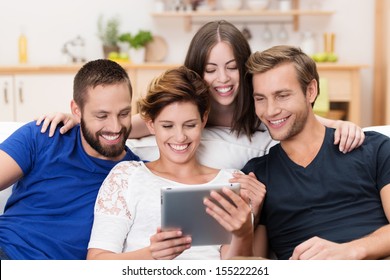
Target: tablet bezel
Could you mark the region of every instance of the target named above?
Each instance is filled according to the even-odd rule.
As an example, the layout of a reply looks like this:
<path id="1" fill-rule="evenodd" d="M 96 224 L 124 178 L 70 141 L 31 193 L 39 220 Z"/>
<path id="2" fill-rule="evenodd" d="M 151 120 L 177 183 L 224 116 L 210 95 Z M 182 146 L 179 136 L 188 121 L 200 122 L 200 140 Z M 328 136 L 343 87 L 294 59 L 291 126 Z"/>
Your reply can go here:
<path id="1" fill-rule="evenodd" d="M 161 226 L 162 230 L 174 228 L 178 228 L 182 230 L 184 235 L 190 235 L 192 238 L 192 246 L 228 244 L 231 240 L 231 233 L 227 231 L 212 217 L 206 213 L 206 207 L 203 203 L 203 199 L 210 196 L 210 191 L 216 191 L 222 194 L 222 188 L 229 188 L 239 195 L 240 183 L 226 183 L 224 184 L 194 185 L 182 186 L 172 186 L 161 188 Z"/>

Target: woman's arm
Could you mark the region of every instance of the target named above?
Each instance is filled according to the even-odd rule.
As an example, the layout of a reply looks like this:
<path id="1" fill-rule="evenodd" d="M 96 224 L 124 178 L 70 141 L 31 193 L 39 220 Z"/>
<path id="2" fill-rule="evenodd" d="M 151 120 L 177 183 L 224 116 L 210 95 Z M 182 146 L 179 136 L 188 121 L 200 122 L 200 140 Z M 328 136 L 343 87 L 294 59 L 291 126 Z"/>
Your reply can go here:
<path id="1" fill-rule="evenodd" d="M 137 171 L 140 164 L 125 161 L 118 164 L 111 170 L 100 188 L 96 201 L 94 211 L 94 218 L 89 245 L 89 250 L 87 258 L 92 259 L 169 259 L 174 258 L 190 247 L 192 241 L 190 237 L 186 236 L 178 229 L 174 229 L 167 231 L 162 231 L 158 226 L 155 233 L 149 237 L 149 245 L 145 248 L 129 252 L 123 252 L 123 245 L 131 231 L 131 223 L 139 223 L 143 226 L 149 222 L 139 219 L 132 222 L 131 216 L 137 216 L 136 209 L 130 209 L 128 199 L 135 199 L 130 196 L 129 190 L 132 189 L 132 177 Z M 108 250 L 115 250 L 117 253 Z"/>
<path id="2" fill-rule="evenodd" d="M 181 231 L 177 230 L 167 231 L 162 231 L 158 227 L 156 234 L 150 237 L 150 246 L 137 250 L 129 252 L 117 253 L 106 250 L 95 248 L 89 248 L 87 256 L 87 259 L 92 260 L 132 260 L 167 260 L 174 259 L 187 249 L 191 247 L 191 237 L 183 236 Z"/>
<path id="3" fill-rule="evenodd" d="M 360 127 L 353 123 L 348 121 L 336 120 L 327 119 L 316 115 L 318 121 L 320 121 L 324 125 L 336 129 L 334 143 L 335 145 L 339 144 L 339 150 L 344 153 L 349 152 L 358 147 L 364 142 L 365 136 L 363 131 Z"/>
<path id="4" fill-rule="evenodd" d="M 241 172 L 235 172 L 229 182 L 234 183 L 240 183 L 241 187 L 240 194 L 243 199 L 248 202 L 251 208 L 252 213 L 254 221 L 255 226 L 257 224 L 260 218 L 260 214 L 263 204 L 266 193 L 266 189 L 265 185 L 258 180 L 253 172 L 251 172 L 247 175 Z"/>
<path id="5" fill-rule="evenodd" d="M 253 256 L 253 243 L 254 233 L 252 221 L 252 213 L 249 204 L 238 195 L 228 188 L 224 188 L 222 191 L 234 204 L 234 205 L 216 191 L 212 191 L 210 195 L 222 208 L 208 198 L 205 198 L 204 203 L 206 207 L 206 212 L 215 219 L 228 231 L 232 233 L 232 242 L 228 245 L 222 246 L 221 251 L 221 259 L 229 259 L 238 256 Z"/>
<path id="6" fill-rule="evenodd" d="M 71 129 L 79 123 L 77 118 L 71 114 L 59 112 L 56 113 L 54 113 L 40 116 L 36 121 L 36 125 L 42 125 L 41 132 L 44 133 L 49 129 L 49 137 L 53 137 L 55 130 L 60 123 L 64 123 L 60 130 L 60 133 L 63 134 Z M 138 114 L 132 116 L 132 129 L 130 134 L 129 139 L 139 138 L 150 135 L 150 131 L 148 129 L 144 121 Z"/>
<path id="7" fill-rule="evenodd" d="M 40 116 L 36 121 L 36 125 L 38 126 L 42 124 L 41 131 L 43 133 L 45 133 L 50 126 L 49 133 L 49 137 L 52 137 L 57 127 L 60 123 L 63 123 L 63 125 L 60 129 L 60 133 L 63 134 L 70 130 L 71 129 L 79 123 L 77 118 L 71 114 L 70 114 L 59 112 L 55 113 Z"/>
<path id="8" fill-rule="evenodd" d="M 258 224 L 256 228 L 255 229 L 253 251 L 254 249 L 254 256 L 259 257 L 266 258 L 270 258 L 267 235 L 266 231 L 266 227 L 264 225 Z"/>

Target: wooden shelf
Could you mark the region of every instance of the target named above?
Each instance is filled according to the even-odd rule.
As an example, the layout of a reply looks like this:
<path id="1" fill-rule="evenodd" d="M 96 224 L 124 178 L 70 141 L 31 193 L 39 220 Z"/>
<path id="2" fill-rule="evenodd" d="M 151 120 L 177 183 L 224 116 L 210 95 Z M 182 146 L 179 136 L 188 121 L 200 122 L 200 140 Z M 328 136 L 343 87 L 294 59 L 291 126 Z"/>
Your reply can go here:
<path id="1" fill-rule="evenodd" d="M 290 11 L 268 10 L 233 10 L 225 11 L 227 10 L 207 11 L 196 11 L 192 12 L 179 11 L 157 12 L 150 14 L 156 18 L 183 18 L 184 22 L 184 29 L 187 31 L 191 31 L 194 17 L 197 19 L 214 17 L 220 18 L 233 17 L 251 17 L 251 21 L 255 19 L 260 21 L 267 17 L 293 17 L 293 27 L 296 32 L 299 28 L 299 16 L 328 16 L 332 15 L 335 11 L 311 10 L 303 10 L 295 9 Z"/>
<path id="2" fill-rule="evenodd" d="M 258 10 L 260 11 L 252 10 L 218 10 L 214 11 L 196 11 L 192 12 L 179 11 L 155 12 L 150 15 L 157 17 L 210 17 L 215 16 L 213 17 L 224 16 L 232 16 L 236 17 L 241 16 L 300 16 L 307 15 L 305 16 L 313 15 L 311 16 L 320 15 L 332 15 L 335 11 L 311 10 L 292 10 L 288 11 L 270 10 Z"/>

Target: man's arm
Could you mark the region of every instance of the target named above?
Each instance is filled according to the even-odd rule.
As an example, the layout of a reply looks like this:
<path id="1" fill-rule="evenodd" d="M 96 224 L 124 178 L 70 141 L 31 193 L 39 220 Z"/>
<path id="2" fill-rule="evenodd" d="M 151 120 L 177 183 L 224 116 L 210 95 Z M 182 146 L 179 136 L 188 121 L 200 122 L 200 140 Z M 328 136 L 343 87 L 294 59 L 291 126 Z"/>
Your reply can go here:
<path id="1" fill-rule="evenodd" d="M 351 244 L 357 247 L 362 247 L 364 252 L 364 259 L 379 259 L 383 258 L 390 257 L 390 203 L 390 184 L 388 184 L 380 190 L 380 194 L 383 208 L 389 224 L 380 228 L 369 235 L 365 237 L 351 242 Z"/>
<path id="2" fill-rule="evenodd" d="M 8 155 L 8 154 L 1 150 L 0 151 L 0 167 L 1 165 L 0 172 L 0 191 L 5 189 L 12 185 L 13 184 L 23 176 L 23 173 L 20 167 L 13 158 Z"/>
<path id="3" fill-rule="evenodd" d="M 318 237 L 314 237 L 302 243 L 295 248 L 291 258 L 296 260 L 301 259 L 354 259 L 382 259 L 390 256 L 390 224 L 381 227 L 372 233 L 364 237 L 346 243 L 338 244 Z M 380 194 L 384 211 L 388 221 L 390 222 L 390 183 L 381 189 Z"/>
<path id="4" fill-rule="evenodd" d="M 52 137 L 57 127 L 61 122 L 63 125 L 60 129 L 60 133 L 64 134 L 78 124 L 79 122 L 77 118 L 71 114 L 59 112 L 55 112 L 57 113 L 47 114 L 43 115 L 36 119 L 36 125 L 42 125 L 41 132 L 44 133 L 49 129 L 49 137 Z M 146 125 L 144 120 L 141 118 L 140 114 L 132 115 L 132 129 L 128 139 L 136 139 L 151 135 L 151 134 Z"/>

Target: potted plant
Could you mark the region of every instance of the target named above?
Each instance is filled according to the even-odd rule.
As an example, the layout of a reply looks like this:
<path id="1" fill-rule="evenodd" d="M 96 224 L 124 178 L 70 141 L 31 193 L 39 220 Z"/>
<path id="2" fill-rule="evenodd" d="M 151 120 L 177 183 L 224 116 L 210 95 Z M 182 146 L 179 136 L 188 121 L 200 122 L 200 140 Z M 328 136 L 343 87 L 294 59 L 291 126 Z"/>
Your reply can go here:
<path id="1" fill-rule="evenodd" d="M 140 30 L 133 36 L 132 37 L 131 33 L 124 33 L 119 36 L 119 41 L 122 42 L 127 42 L 129 46 L 130 50 L 130 57 L 133 63 L 143 63 L 145 59 L 145 48 L 146 44 L 153 40 L 153 37 L 150 31 Z"/>
<path id="2" fill-rule="evenodd" d="M 119 29 L 120 21 L 117 17 L 113 17 L 109 19 L 105 23 L 102 15 L 100 15 L 98 19 L 98 36 L 102 42 L 103 50 L 105 59 L 106 58 L 108 58 L 110 53 L 114 52 L 118 53 L 119 52 L 119 48 L 117 44 L 118 43 L 119 33 Z"/>
<path id="3" fill-rule="evenodd" d="M 150 31 L 139 30 L 137 34 L 135 36 L 131 37 L 130 44 L 131 48 L 137 49 L 144 48 L 148 42 L 149 42 L 153 40 L 153 37 Z"/>

